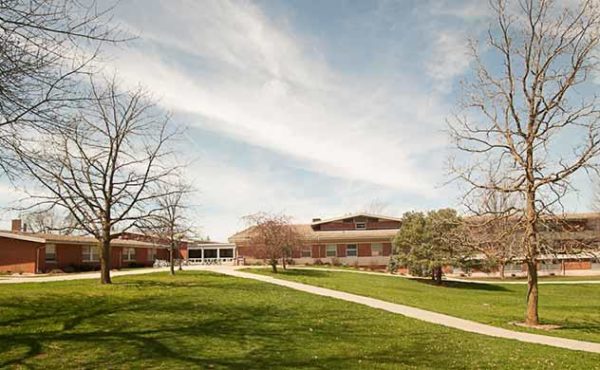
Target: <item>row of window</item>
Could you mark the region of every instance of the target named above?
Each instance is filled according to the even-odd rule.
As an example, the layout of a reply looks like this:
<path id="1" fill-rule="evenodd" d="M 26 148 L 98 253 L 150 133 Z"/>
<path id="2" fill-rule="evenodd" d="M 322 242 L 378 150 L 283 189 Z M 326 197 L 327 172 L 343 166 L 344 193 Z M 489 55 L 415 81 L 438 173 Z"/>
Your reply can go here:
<path id="1" fill-rule="evenodd" d="M 371 243 L 371 256 L 379 256 L 383 255 L 383 243 Z M 325 257 L 337 257 L 337 244 L 327 244 L 325 248 Z M 357 244 L 346 244 L 346 257 L 354 257 L 358 256 L 358 248 Z M 312 247 L 306 247 L 302 249 L 301 254 L 302 257 L 312 257 Z"/>
<path id="2" fill-rule="evenodd" d="M 82 262 L 98 262 L 100 259 L 100 248 L 93 246 L 81 246 L 82 254 Z M 47 244 L 45 247 L 45 262 L 56 262 L 56 246 L 52 244 Z M 122 261 L 126 262 L 135 261 L 135 248 L 122 248 Z M 148 261 L 154 261 L 156 258 L 157 250 L 153 248 L 148 250 Z"/>

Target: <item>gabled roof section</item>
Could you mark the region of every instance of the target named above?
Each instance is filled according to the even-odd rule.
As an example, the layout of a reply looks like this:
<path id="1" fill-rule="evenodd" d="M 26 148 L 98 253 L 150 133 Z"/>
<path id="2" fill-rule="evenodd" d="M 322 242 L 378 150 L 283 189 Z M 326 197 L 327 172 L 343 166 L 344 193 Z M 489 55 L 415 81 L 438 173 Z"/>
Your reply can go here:
<path id="1" fill-rule="evenodd" d="M 361 217 L 374 218 L 402 222 L 401 218 L 392 217 L 388 216 L 373 214 L 362 212 L 358 212 L 360 213 L 356 213 L 342 216 L 333 218 L 325 219 L 314 222 L 311 223 L 311 226 L 318 225 L 331 222 L 339 221 L 350 218 Z"/>

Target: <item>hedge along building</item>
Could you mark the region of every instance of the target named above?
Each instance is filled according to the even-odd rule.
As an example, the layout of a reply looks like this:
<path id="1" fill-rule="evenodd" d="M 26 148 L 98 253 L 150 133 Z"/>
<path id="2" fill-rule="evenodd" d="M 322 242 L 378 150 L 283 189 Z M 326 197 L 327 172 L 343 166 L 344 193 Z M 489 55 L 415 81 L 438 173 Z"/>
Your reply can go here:
<path id="1" fill-rule="evenodd" d="M 98 242 L 95 238 L 86 236 L 63 235 L 44 233 L 29 233 L 22 229 L 20 220 L 13 220 L 11 231 L 0 231 L 0 272 L 23 273 L 41 273 L 59 269 L 64 271 L 97 268 L 100 262 L 100 250 L 98 246 Z M 168 250 L 166 245 L 152 242 L 127 238 L 125 237 L 111 240 L 111 268 L 118 268 L 136 266 L 151 266 L 156 259 L 168 259 Z"/>
<path id="2" fill-rule="evenodd" d="M 295 263 L 304 264 L 326 263 L 377 267 L 382 268 L 386 266 L 392 253 L 392 240 L 401 226 L 401 219 L 364 213 L 358 213 L 350 215 L 323 220 L 319 219 L 313 219 L 312 223 L 292 225 L 303 238 L 302 247 L 294 251 L 292 259 Z M 250 244 L 253 226 L 229 237 L 229 242 L 236 245 L 238 255 L 250 263 L 263 260 L 258 253 L 259 247 Z"/>

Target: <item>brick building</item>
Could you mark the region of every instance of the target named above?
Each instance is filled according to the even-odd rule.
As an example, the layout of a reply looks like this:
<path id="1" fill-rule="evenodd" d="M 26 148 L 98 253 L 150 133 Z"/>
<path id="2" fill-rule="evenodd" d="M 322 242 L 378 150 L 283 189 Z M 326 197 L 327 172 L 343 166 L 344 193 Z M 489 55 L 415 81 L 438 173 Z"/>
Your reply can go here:
<path id="1" fill-rule="evenodd" d="M 100 261 L 100 252 L 97 239 L 87 236 L 63 235 L 44 233 L 29 233 L 22 229 L 20 220 L 13 220 L 11 231 L 0 231 L 0 272 L 21 273 L 41 273 L 56 270 L 71 271 L 93 269 L 98 268 Z M 168 251 L 166 245 L 142 240 L 124 236 L 111 241 L 112 248 L 111 255 L 111 268 L 118 268 L 134 266 L 151 266 L 156 259 L 168 259 Z"/>
<path id="2" fill-rule="evenodd" d="M 383 268 L 387 266 L 393 250 L 392 243 L 393 239 L 401 227 L 401 219 L 386 216 L 359 213 L 325 220 L 315 219 L 309 224 L 298 224 L 294 226 L 304 239 L 304 246 L 293 254 L 293 261 L 297 264 L 307 264 L 324 263 Z M 600 213 L 579 213 L 545 219 L 540 225 L 542 243 L 552 243 L 555 254 L 542 254 L 539 259 L 540 275 L 560 274 L 579 275 L 600 274 Z M 237 253 L 249 263 L 260 261 L 256 246 L 249 244 L 252 227 L 232 235 L 228 240 L 237 246 Z M 506 275 L 526 276 L 526 267 L 518 256 L 507 266 Z M 448 266 L 445 270 L 447 274 L 461 275 L 467 272 Z M 492 276 L 497 274 L 497 270 L 485 272 L 474 269 L 468 273 Z"/>
<path id="3" fill-rule="evenodd" d="M 387 266 L 392 250 L 392 240 L 400 228 L 401 220 L 396 218 L 362 213 L 322 220 L 314 218 L 311 224 L 299 224 L 294 226 L 304 239 L 304 244 L 302 248 L 296 251 L 292 257 L 295 263 L 304 264 L 324 263 L 383 267 Z M 249 243 L 253 227 L 230 236 L 229 242 L 236 245 L 238 255 L 248 262 L 259 260 L 255 246 Z"/>

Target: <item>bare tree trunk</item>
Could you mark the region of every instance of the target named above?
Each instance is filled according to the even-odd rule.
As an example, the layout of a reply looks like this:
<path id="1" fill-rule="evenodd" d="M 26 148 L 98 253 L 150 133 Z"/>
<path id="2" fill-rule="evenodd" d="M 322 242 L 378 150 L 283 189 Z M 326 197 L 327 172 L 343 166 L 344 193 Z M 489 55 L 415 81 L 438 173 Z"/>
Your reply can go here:
<path id="1" fill-rule="evenodd" d="M 505 280 L 505 269 L 506 261 L 505 263 L 504 261 L 500 263 L 500 268 L 499 272 L 501 280 Z"/>
<path id="2" fill-rule="evenodd" d="M 172 243 L 171 244 L 169 250 L 170 271 L 170 275 L 175 275 L 174 256 L 174 247 Z"/>
<path id="3" fill-rule="evenodd" d="M 533 261 L 527 261 L 528 273 L 528 280 L 527 303 L 527 311 L 526 324 L 533 326 L 539 324 L 538 307 L 538 284 L 537 265 L 535 260 Z"/>
<path id="4" fill-rule="evenodd" d="M 282 259 L 282 264 L 283 270 L 286 270 L 287 269 L 286 262 L 286 255 L 284 252 Z"/>
<path id="5" fill-rule="evenodd" d="M 434 277 L 435 275 L 435 281 L 437 285 L 441 285 L 442 283 L 442 268 L 443 267 L 439 266 L 434 269 L 435 272 Z"/>
<path id="6" fill-rule="evenodd" d="M 110 266 L 111 258 L 110 241 L 109 237 L 105 236 L 101 242 L 101 284 L 110 284 L 112 283 L 110 275 Z"/>
<path id="7" fill-rule="evenodd" d="M 525 239 L 527 255 L 528 284 L 527 297 L 527 304 L 526 325 L 539 325 L 538 304 L 538 284 L 537 263 L 538 245 L 536 221 L 535 198 L 535 191 L 530 188 L 527 194 Z M 530 175 L 533 177 L 533 170 Z"/>
<path id="8" fill-rule="evenodd" d="M 279 272 L 277 270 L 277 259 L 271 259 L 272 272 L 275 273 Z"/>

